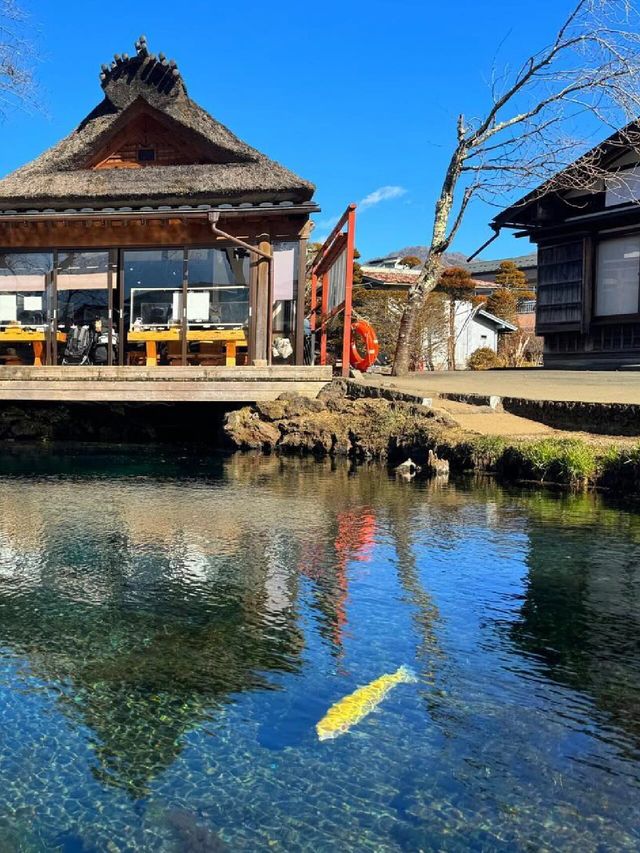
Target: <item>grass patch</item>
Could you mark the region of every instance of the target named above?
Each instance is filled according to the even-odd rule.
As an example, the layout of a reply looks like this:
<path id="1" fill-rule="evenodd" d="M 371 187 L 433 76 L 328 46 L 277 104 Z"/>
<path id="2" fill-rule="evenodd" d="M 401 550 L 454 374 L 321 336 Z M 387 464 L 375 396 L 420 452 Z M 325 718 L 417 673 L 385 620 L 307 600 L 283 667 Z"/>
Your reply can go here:
<path id="1" fill-rule="evenodd" d="M 533 480 L 541 482 L 550 482 L 582 488 L 594 483 L 598 469 L 598 454 L 594 447 L 580 440 L 550 438 L 527 442 L 523 442 L 507 447 L 498 464 L 498 471 L 504 476 L 511 478 Z"/>

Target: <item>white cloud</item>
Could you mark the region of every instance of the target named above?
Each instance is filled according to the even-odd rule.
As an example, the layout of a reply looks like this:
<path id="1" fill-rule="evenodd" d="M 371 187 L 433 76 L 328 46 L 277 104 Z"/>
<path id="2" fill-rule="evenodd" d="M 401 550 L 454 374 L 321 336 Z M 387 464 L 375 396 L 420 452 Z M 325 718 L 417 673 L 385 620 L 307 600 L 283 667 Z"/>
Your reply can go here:
<path id="1" fill-rule="evenodd" d="M 406 194 L 407 190 L 400 186 L 387 185 L 379 188 L 371 192 L 360 201 L 358 206 L 361 211 L 385 201 L 400 197 Z"/>
<path id="2" fill-rule="evenodd" d="M 382 202 L 398 198 L 405 195 L 407 191 L 404 187 L 391 185 L 386 185 L 371 192 L 360 201 L 357 206 L 359 212 L 363 212 L 368 209 Z M 313 239 L 318 242 L 324 242 L 339 220 L 340 216 L 332 216 L 315 222 L 315 227 L 322 232 L 322 236 L 313 235 Z"/>

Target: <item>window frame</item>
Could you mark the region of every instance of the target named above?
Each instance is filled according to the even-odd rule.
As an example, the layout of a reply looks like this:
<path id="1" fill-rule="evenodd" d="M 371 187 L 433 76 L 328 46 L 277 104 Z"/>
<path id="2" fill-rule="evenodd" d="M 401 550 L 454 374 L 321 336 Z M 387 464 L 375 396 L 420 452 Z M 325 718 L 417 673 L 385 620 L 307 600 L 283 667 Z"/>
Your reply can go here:
<path id="1" fill-rule="evenodd" d="M 600 325 L 612 322 L 618 322 L 628 320 L 636 320 L 640 318 L 640 254 L 637 265 L 637 278 L 636 311 L 622 314 L 597 314 L 597 308 L 599 277 L 599 259 L 600 247 L 604 243 L 636 237 L 640 238 L 640 230 L 635 229 L 627 229 L 615 234 L 597 235 L 593 255 L 593 288 L 591 304 L 592 323 Z"/>

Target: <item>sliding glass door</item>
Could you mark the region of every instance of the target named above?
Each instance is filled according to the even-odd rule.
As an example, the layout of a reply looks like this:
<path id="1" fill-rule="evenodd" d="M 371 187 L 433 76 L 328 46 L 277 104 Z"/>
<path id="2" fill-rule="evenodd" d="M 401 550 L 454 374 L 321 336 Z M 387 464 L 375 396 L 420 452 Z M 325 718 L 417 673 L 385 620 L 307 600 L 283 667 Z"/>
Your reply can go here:
<path id="1" fill-rule="evenodd" d="M 154 249 L 150 250 L 126 250 L 122 252 L 120 291 L 121 329 L 123 340 L 123 359 L 121 363 L 135 365 L 159 363 L 180 363 L 182 359 L 181 341 L 183 280 L 184 276 L 184 249 Z"/>
<path id="2" fill-rule="evenodd" d="M 52 252 L 25 252 L 21 253 L 8 253 L 0 255 L 0 365 L 41 364 L 51 359 L 52 304 L 51 300 L 53 259 Z"/>
<path id="3" fill-rule="evenodd" d="M 114 360 L 114 354 L 117 350 L 117 336 L 113 328 L 109 284 L 109 251 L 57 252 L 56 295 L 56 322 L 54 348 L 63 364 L 111 364 Z"/>

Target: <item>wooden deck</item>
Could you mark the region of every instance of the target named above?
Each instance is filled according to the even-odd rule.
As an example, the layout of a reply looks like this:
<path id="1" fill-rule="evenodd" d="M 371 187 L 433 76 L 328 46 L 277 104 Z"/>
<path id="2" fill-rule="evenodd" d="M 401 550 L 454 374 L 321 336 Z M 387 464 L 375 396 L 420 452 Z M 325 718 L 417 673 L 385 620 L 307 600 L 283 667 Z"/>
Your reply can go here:
<path id="1" fill-rule="evenodd" d="M 165 402 L 253 402 L 276 399 L 282 392 L 294 392 L 313 398 L 332 377 L 331 367 L 309 366 L 233 367 L 75 367 L 71 366 L 59 367 L 8 366 L 0 368 L 0 401 L 118 402 L 160 403 Z"/>

